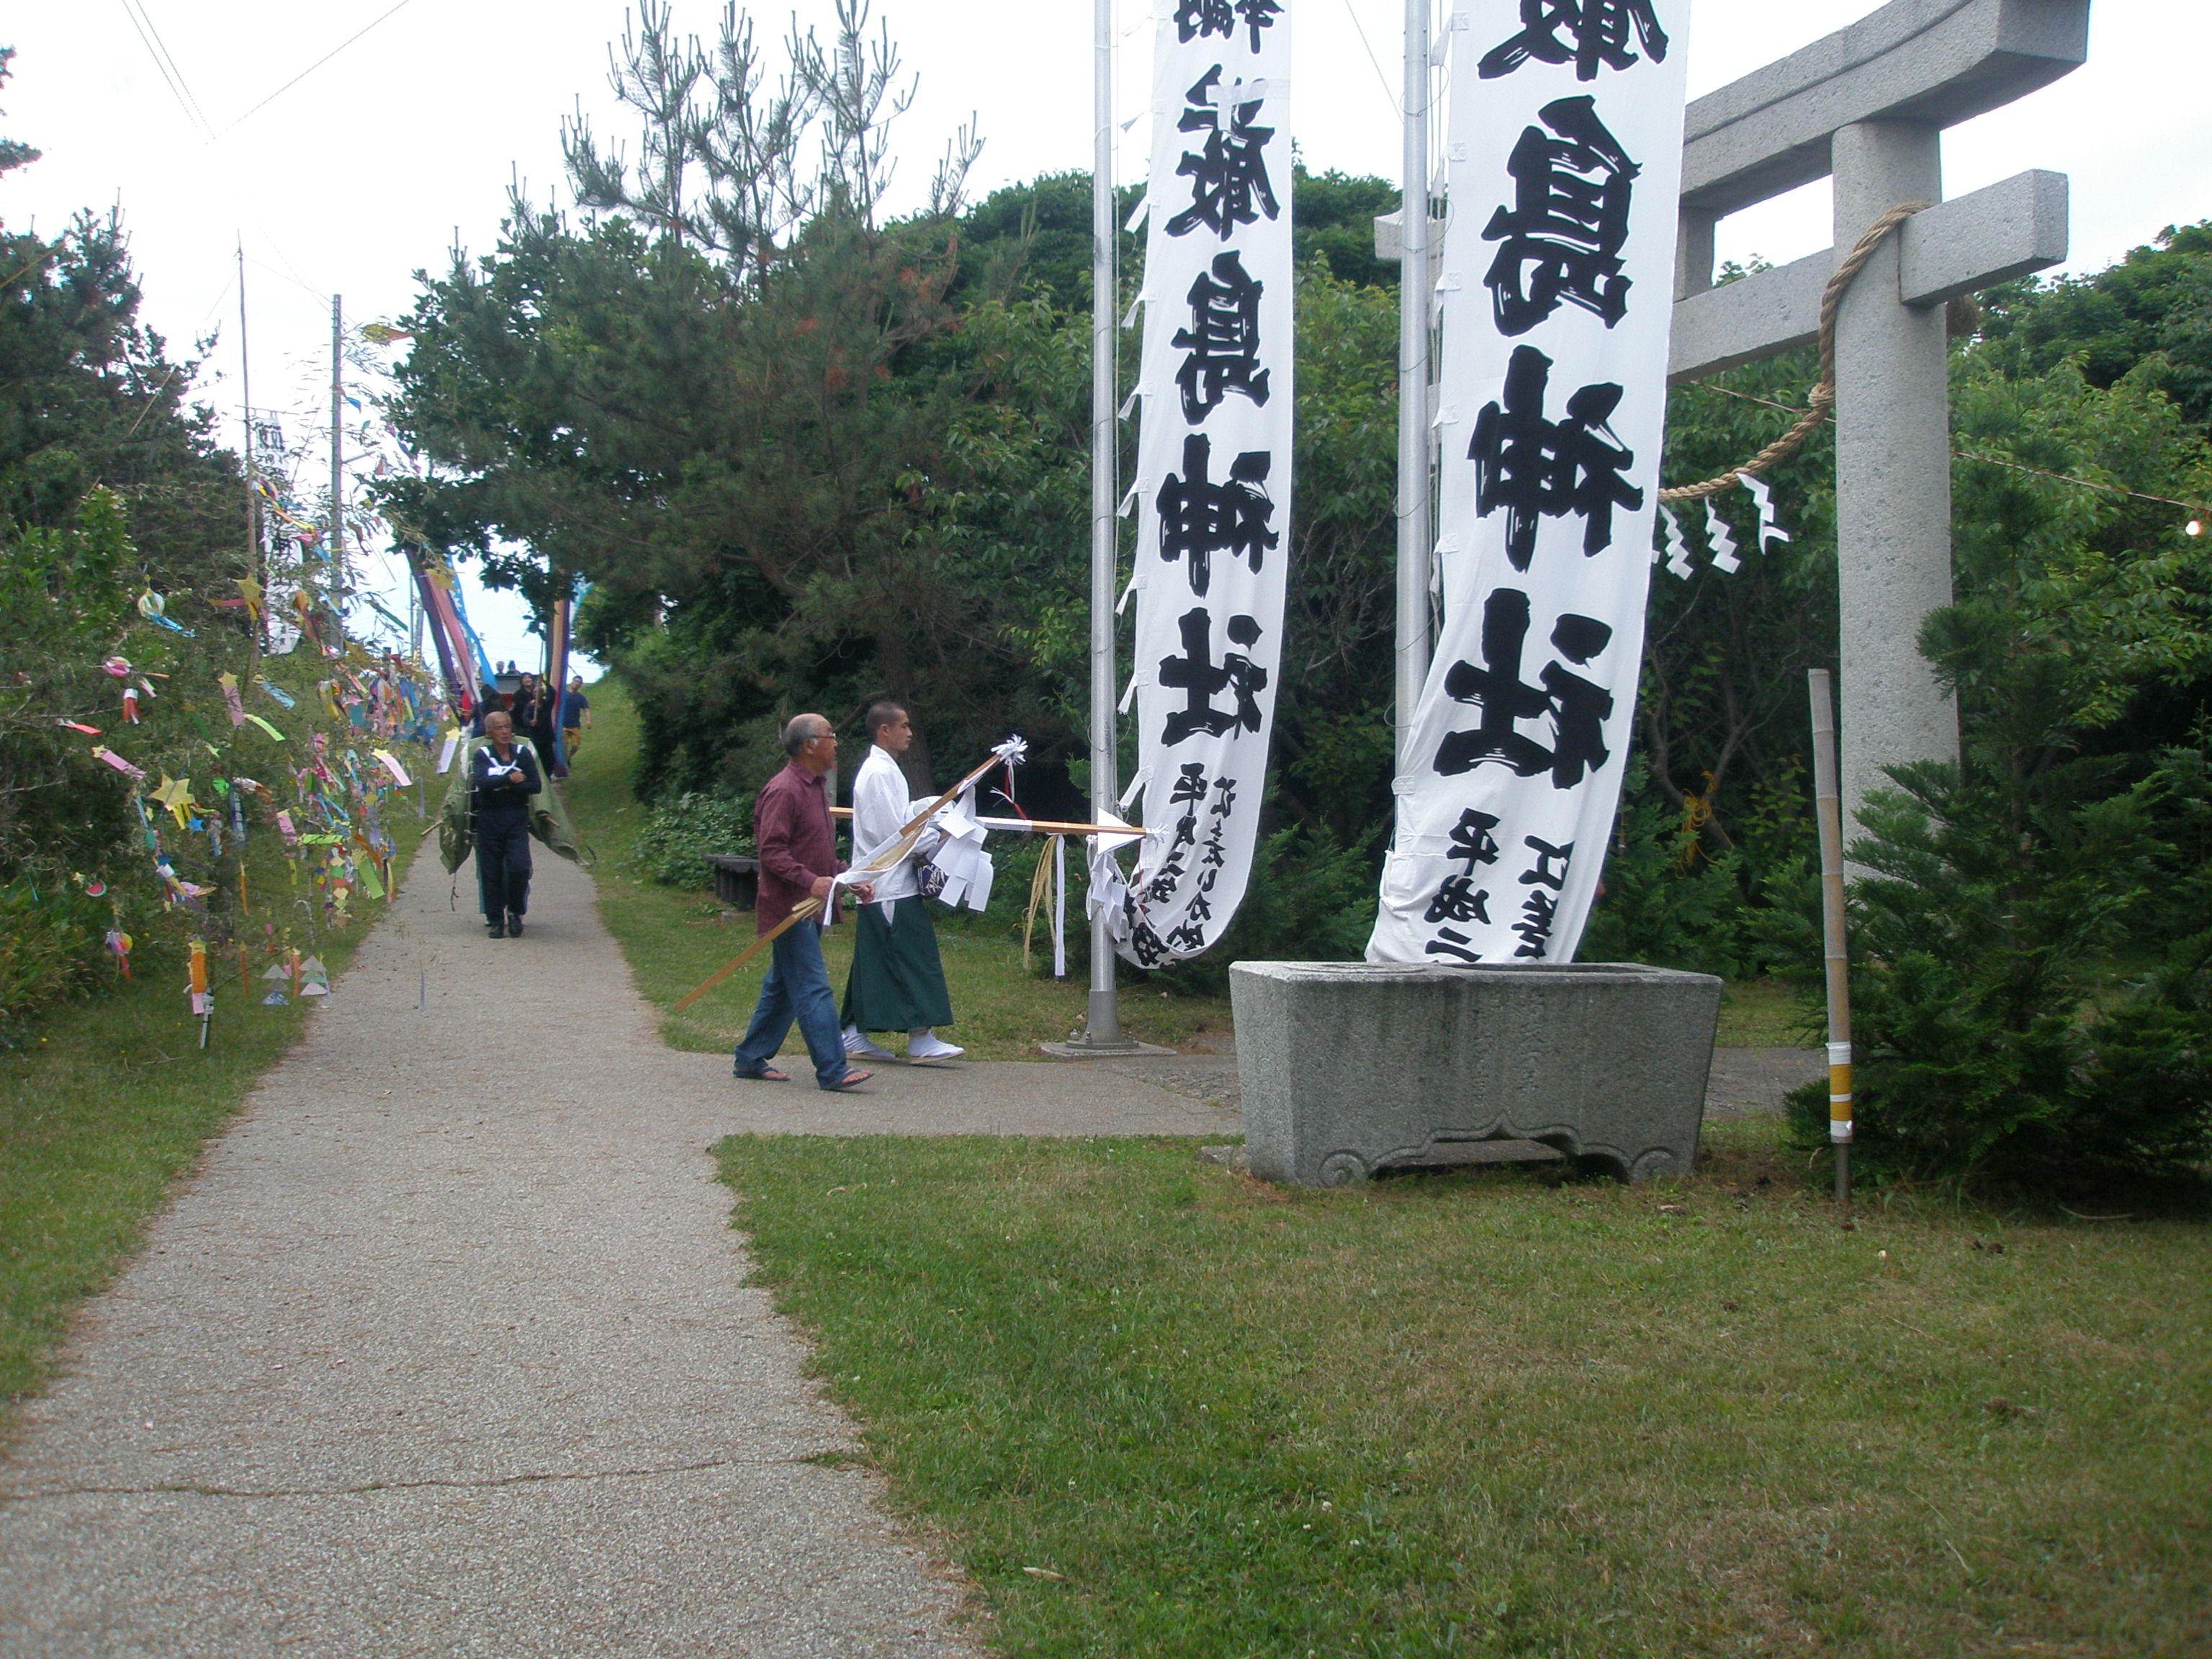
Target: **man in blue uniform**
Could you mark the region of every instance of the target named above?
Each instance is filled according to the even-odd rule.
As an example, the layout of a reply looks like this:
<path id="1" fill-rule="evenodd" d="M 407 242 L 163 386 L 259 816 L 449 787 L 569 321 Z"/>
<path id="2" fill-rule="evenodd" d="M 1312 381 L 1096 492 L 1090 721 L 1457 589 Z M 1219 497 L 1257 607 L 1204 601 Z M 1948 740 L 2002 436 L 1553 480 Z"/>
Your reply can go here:
<path id="1" fill-rule="evenodd" d="M 473 751 L 470 760 L 474 853 L 477 869 L 481 905 L 491 939 L 522 936 L 532 867 L 529 826 L 531 799 L 544 787 L 536 757 L 529 747 L 515 742 L 512 717 L 496 709 L 484 718 L 484 744 Z"/>

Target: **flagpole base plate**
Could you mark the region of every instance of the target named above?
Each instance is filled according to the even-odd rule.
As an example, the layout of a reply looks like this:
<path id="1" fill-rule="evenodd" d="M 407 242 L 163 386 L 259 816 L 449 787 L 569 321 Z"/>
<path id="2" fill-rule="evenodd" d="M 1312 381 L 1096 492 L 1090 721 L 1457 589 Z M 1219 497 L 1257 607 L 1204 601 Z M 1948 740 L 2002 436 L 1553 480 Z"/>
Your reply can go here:
<path id="1" fill-rule="evenodd" d="M 1141 1057 L 1175 1056 L 1180 1052 L 1172 1048 L 1124 1038 L 1115 1041 L 1095 1042 L 1086 1036 L 1065 1042 L 1039 1043 L 1041 1051 L 1058 1058 L 1071 1060 L 1127 1059 Z"/>

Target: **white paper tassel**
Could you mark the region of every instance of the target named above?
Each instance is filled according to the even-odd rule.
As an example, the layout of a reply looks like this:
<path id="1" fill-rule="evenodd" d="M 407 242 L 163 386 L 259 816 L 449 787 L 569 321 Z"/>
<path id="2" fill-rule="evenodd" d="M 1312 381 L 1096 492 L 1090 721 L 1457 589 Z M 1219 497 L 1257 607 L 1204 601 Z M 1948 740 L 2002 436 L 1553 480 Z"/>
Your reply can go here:
<path id="1" fill-rule="evenodd" d="M 1662 504 L 1658 510 L 1664 526 L 1666 567 L 1678 579 L 1686 580 L 1692 574 L 1691 549 L 1677 515 L 1672 507 Z"/>
<path id="2" fill-rule="evenodd" d="M 1706 532 L 1711 550 L 1711 565 L 1725 574 L 1734 574 L 1741 566 L 1737 545 L 1728 525 L 1708 497 L 1705 504 Z"/>
<path id="3" fill-rule="evenodd" d="M 1765 551 L 1771 542 L 1789 543 L 1792 538 L 1778 526 L 1771 500 L 1771 486 L 1755 474 L 1740 473 L 1740 481 L 1756 502 L 1758 519 L 1754 544 L 1757 550 Z"/>

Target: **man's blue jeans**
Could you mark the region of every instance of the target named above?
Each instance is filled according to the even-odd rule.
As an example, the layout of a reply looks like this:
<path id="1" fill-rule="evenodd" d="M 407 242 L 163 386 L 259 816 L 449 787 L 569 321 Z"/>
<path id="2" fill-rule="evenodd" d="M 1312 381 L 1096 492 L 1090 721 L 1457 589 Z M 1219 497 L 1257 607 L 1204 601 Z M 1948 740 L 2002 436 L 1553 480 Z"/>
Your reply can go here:
<path id="1" fill-rule="evenodd" d="M 815 1066 L 819 1085 L 826 1090 L 837 1088 L 848 1069 L 836 1007 L 822 952 L 818 922 L 810 917 L 785 930 L 771 945 L 772 957 L 748 1031 L 733 1052 L 733 1068 L 739 1077 L 756 1074 L 774 1059 L 795 1018 Z"/>

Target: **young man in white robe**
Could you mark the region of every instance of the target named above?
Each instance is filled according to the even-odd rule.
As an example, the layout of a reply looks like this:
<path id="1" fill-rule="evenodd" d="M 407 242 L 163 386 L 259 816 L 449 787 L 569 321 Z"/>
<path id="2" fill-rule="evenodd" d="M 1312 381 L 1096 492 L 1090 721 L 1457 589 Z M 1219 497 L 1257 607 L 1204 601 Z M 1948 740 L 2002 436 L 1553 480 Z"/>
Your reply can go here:
<path id="1" fill-rule="evenodd" d="M 845 1048 L 850 1056 L 887 1060 L 896 1057 L 871 1040 L 867 1033 L 904 1030 L 908 1036 L 905 1057 L 910 1061 L 946 1060 L 961 1056 L 965 1049 L 939 1038 L 931 1028 L 951 1023 L 952 1016 L 934 933 L 920 887 L 919 871 L 931 843 L 927 836 L 895 868 L 875 878 L 873 900 L 858 907 L 854 955 L 842 1012 Z M 896 758 L 910 745 L 913 735 L 908 710 L 894 702 L 872 703 L 864 719 L 872 744 L 853 781 L 853 865 L 864 866 L 884 848 L 896 842 L 915 810 Z"/>

